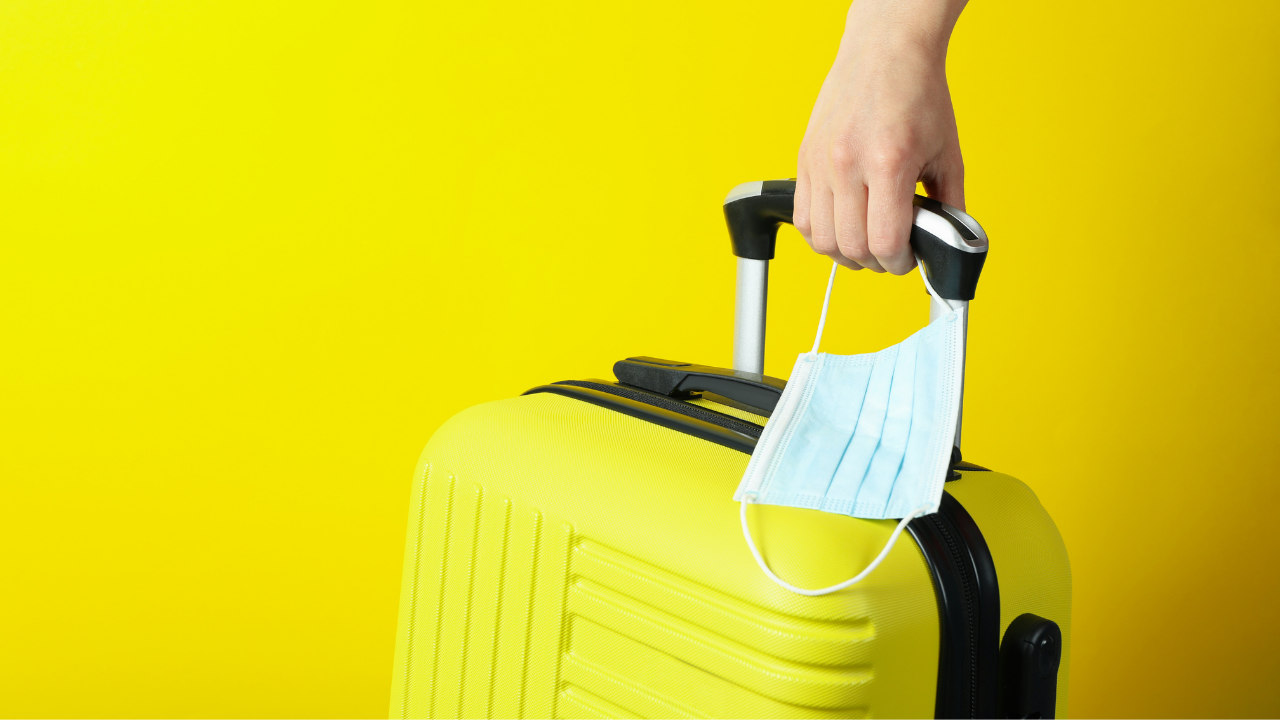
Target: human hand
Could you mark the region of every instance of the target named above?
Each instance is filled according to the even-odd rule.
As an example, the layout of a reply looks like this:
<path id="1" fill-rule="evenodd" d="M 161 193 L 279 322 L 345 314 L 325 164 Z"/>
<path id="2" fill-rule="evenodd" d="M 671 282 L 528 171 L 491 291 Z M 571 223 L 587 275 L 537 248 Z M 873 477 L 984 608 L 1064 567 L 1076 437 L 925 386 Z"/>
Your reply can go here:
<path id="1" fill-rule="evenodd" d="M 905 274 L 916 264 L 908 242 L 913 215 L 912 201 L 917 181 L 922 181 L 929 196 L 964 210 L 963 167 L 954 114 L 945 76 L 946 44 L 966 0 L 858 0 L 851 6 L 838 55 L 819 93 L 799 152 L 793 223 L 814 250 L 850 268 Z"/>

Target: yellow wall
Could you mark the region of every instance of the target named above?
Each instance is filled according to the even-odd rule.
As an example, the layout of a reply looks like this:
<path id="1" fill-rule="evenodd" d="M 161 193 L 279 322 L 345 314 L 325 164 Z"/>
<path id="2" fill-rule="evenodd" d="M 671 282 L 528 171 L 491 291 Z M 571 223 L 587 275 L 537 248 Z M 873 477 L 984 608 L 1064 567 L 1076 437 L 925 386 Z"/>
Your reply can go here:
<path id="1" fill-rule="evenodd" d="M 612 361 L 636 353 L 728 364 L 733 268 L 718 202 L 736 182 L 792 174 L 795 148 L 842 29 L 843 0 L 808 3 L 309 3 L 7 0 L 0 4 L 0 696 L 0 714 L 24 716 L 379 716 L 386 708 L 410 471 L 430 432 L 458 409 L 551 380 L 607 375 Z M 1280 7 L 1275 2 L 1114 4 L 976 0 L 957 28 L 949 66 L 968 170 L 970 206 L 995 246 L 973 312 L 965 455 L 1026 479 L 1059 522 L 1073 560 L 1076 594 L 1071 709 L 1081 716 L 1280 715 L 1277 504 L 1280 500 L 1278 269 L 1280 217 L 1273 177 L 1280 160 Z M 918 279 L 843 274 L 827 336 L 834 352 L 876 350 L 920 325 L 927 304 Z M 768 371 L 782 375 L 811 336 L 827 266 L 786 230 L 774 272 Z"/>

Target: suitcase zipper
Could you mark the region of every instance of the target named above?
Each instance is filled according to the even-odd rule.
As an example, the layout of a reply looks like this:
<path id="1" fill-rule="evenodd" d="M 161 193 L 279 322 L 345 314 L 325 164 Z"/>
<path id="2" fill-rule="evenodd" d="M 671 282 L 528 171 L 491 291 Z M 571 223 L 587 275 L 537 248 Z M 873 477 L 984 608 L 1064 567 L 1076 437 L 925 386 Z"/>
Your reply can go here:
<path id="1" fill-rule="evenodd" d="M 935 713 L 938 718 L 980 718 L 996 716 L 999 673 L 999 592 L 994 563 L 987 545 L 972 517 L 950 493 L 944 492 L 939 512 L 913 520 L 907 527 L 921 550 L 932 577 L 939 608 L 940 649 Z"/>
<path id="2" fill-rule="evenodd" d="M 959 571 L 959 579 L 962 591 L 967 651 L 969 686 L 969 718 L 978 718 L 978 690 L 977 655 L 978 645 L 976 641 L 978 627 L 974 583 L 966 565 L 966 558 L 954 536 L 944 521 L 936 514 L 927 516 L 944 540 L 955 566 Z"/>

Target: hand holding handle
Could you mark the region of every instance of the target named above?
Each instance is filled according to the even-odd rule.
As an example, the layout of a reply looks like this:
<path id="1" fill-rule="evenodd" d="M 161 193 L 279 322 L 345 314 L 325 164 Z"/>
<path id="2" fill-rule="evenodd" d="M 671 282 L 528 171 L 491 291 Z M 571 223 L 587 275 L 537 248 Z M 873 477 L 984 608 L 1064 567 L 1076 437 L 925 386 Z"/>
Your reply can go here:
<path id="1" fill-rule="evenodd" d="M 734 336 L 733 367 L 737 374 L 752 378 L 763 378 L 765 328 L 769 261 L 774 257 L 777 232 L 782 223 L 791 223 L 793 219 L 795 180 L 773 180 L 747 183 L 735 187 L 724 200 L 724 211 L 738 265 Z M 914 212 L 910 243 L 932 288 L 944 301 L 931 301 L 931 319 L 935 312 L 946 312 L 966 304 L 975 296 L 977 283 L 987 255 L 988 240 L 980 225 L 968 214 L 933 199 L 917 195 L 914 199 Z M 955 447 L 960 445 L 961 419 L 957 417 Z M 967 312 L 964 332 L 967 338 Z"/>
<path id="2" fill-rule="evenodd" d="M 988 241 L 980 225 L 968 214 L 930 198 L 917 195 L 914 200 L 915 209 L 910 242 L 931 284 L 942 298 L 968 301 L 974 297 L 978 280 L 987 255 Z M 724 208 L 735 255 L 748 260 L 767 261 L 773 259 L 778 229 L 782 223 L 791 223 L 794 205 L 795 180 L 771 180 L 741 184 L 733 189 L 726 198 Z"/>

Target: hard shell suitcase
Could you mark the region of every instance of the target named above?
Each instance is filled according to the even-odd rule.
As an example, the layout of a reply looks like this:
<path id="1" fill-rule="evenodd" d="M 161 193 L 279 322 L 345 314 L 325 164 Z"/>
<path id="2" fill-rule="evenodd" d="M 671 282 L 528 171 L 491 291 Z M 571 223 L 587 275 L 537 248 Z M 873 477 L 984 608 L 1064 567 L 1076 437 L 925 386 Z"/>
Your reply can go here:
<path id="1" fill-rule="evenodd" d="M 1066 714 L 1071 584 L 1067 553 L 1057 529 L 1030 489 L 1017 479 L 962 461 L 957 450 L 940 512 L 915 519 L 880 567 L 860 583 L 832 595 L 806 598 L 778 587 L 761 573 L 743 540 L 734 490 L 784 382 L 762 375 L 766 275 L 779 222 L 790 222 L 794 182 L 768 181 L 738 186 L 724 205 L 739 265 L 734 371 L 640 356 L 618 362 L 612 380 L 567 381 L 540 386 L 519 397 L 470 407 L 444 424 L 427 444 L 414 478 L 390 712 L 391 717 L 1049 717 Z M 878 553 L 895 525 L 799 508 L 752 505 L 749 518 L 757 545 L 777 574 L 802 587 L 824 587 L 859 572 Z M 911 243 L 943 298 L 971 299 L 986 249 L 985 235 L 967 214 L 919 197 Z"/>

